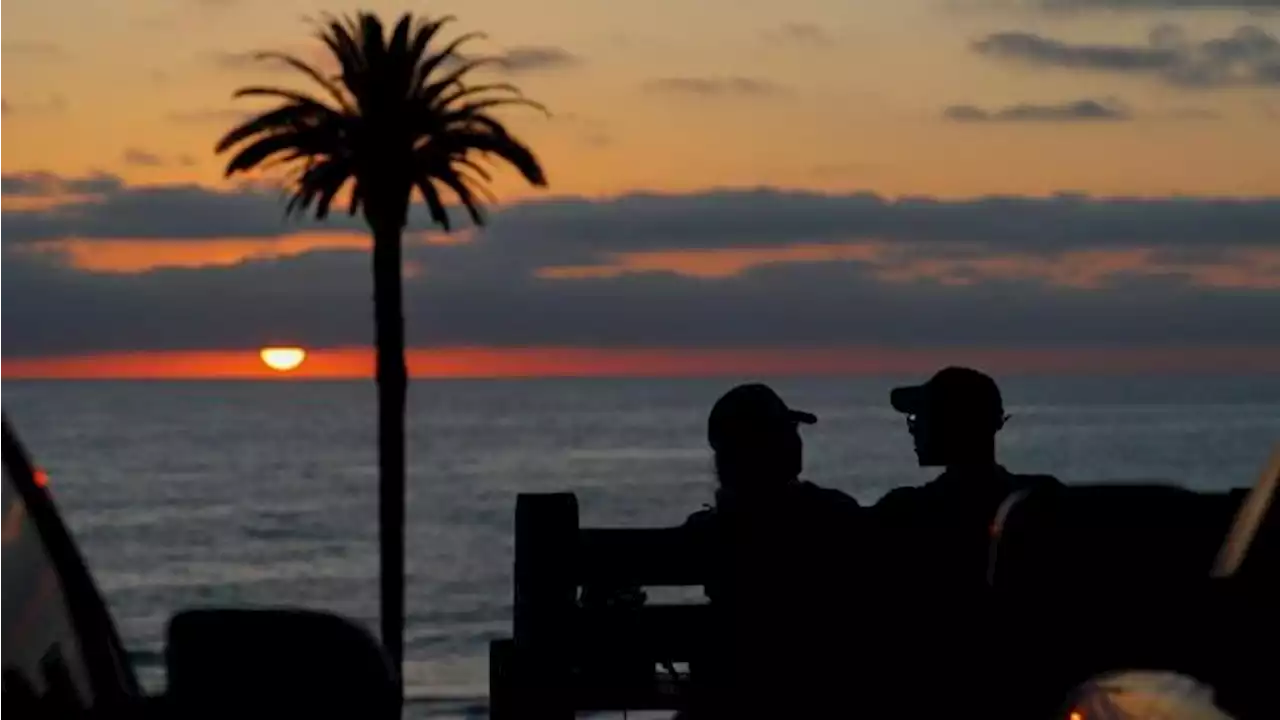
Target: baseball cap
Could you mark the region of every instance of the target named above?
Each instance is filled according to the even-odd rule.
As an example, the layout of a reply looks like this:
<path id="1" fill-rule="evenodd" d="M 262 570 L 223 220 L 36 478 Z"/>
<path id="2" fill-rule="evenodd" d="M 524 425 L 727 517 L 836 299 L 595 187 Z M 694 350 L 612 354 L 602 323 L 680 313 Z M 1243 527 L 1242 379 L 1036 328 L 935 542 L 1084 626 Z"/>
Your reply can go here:
<path id="1" fill-rule="evenodd" d="M 708 441 L 714 450 L 721 450 L 791 430 L 798 424 L 815 424 L 818 418 L 812 413 L 791 409 L 772 388 L 760 383 L 738 385 L 721 397 L 712 408 L 708 421 Z"/>
<path id="2" fill-rule="evenodd" d="M 939 371 L 924 384 L 894 388 L 890 394 L 890 401 L 893 408 L 905 414 L 916 415 L 944 413 L 949 416 L 991 420 L 997 428 L 1003 423 L 1004 417 L 1003 401 L 998 386 L 992 378 L 982 372 L 969 368 L 952 366 Z"/>

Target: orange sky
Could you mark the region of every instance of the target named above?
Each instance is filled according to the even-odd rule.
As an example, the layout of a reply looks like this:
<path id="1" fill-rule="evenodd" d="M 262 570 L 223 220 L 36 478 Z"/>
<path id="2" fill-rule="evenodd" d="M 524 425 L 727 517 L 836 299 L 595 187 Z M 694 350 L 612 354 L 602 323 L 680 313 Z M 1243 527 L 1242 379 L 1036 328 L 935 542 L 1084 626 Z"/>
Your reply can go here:
<path id="1" fill-rule="evenodd" d="M 842 0 L 800 0 L 784 3 L 655 0 L 632 5 L 584 0 L 548 0 L 531 5 L 519 0 L 440 0 L 414 10 L 456 14 L 458 32 L 481 29 L 490 37 L 475 50 L 496 53 L 512 47 L 556 48 L 572 59 L 558 66 L 510 77 L 554 112 L 549 120 L 534 112 L 511 115 L 511 123 L 544 156 L 555 193 L 598 195 L 645 189 L 676 191 L 719 186 L 757 185 L 963 196 L 991 193 L 1043 194 L 1064 189 L 1109 194 L 1280 194 L 1280 144 L 1273 142 L 1279 104 L 1269 88 L 1188 89 L 1147 74 L 1040 69 L 984 57 L 970 48 L 974 41 L 997 31 L 1032 31 L 1065 43 L 1147 46 L 1153 29 L 1173 23 L 1193 42 L 1212 41 L 1246 25 L 1280 33 L 1280 17 L 1229 11 L 1048 14 L 1016 9 L 1018 3 L 954 3 L 932 0 L 859 3 Z M 44 0 L 9 0 L 4 11 L 6 172 L 41 169 L 71 176 L 106 170 L 134 182 L 222 183 L 212 143 L 253 102 L 231 100 L 232 90 L 248 84 L 292 81 L 286 73 L 244 61 L 247 52 L 273 48 L 319 59 L 306 17 L 366 8 L 396 14 L 410 7 L 392 0 L 297 0 L 202 2 L 85 0 L 75 4 L 76 23 L 66 22 L 66 6 Z M 987 108 L 1081 100 L 1119 101 L 1134 112 L 1131 122 L 956 123 L 943 120 L 944 107 L 961 104 Z M 654 80 L 747 78 L 762 90 L 703 95 L 653 92 Z M 531 192 L 508 176 L 498 182 L 499 195 L 511 199 Z"/>
<path id="2" fill-rule="evenodd" d="M 1273 86 L 1192 87 L 1169 74 L 1036 67 L 982 56 L 973 44 L 997 32 L 1030 32 L 1069 46 L 1150 47 L 1153 32 L 1176 25 L 1188 44 L 1223 38 L 1245 26 L 1280 36 L 1280 16 L 1230 11 L 1045 14 L 1024 3 L 957 3 L 941 0 L 748 2 L 725 0 L 601 3 L 595 0 L 439 0 L 427 9 L 460 16 L 454 31 L 484 30 L 489 36 L 476 50 L 555 49 L 569 59 L 561 65 L 507 77 L 554 111 L 550 119 L 531 113 L 510 116 L 510 126 L 539 151 L 556 195 L 605 196 L 641 190 L 668 193 L 751 186 L 946 198 L 1076 192 L 1096 195 L 1280 197 L 1279 103 Z M 231 93 L 242 85 L 293 81 L 288 75 L 244 61 L 246 52 L 273 48 L 321 59 L 305 18 L 366 8 L 395 14 L 404 3 L 301 0 L 239 1 L 81 0 L 70 23 L 65 4 L 46 0 L 11 0 L 4 8 L 4 171 L 80 177 L 107 172 L 134 186 L 187 184 L 227 189 L 212 143 L 254 104 L 232 102 Z M 872 372 L 927 369 L 953 357 L 1016 370 L 1200 367 L 1265 368 L 1280 361 L 1271 350 L 963 351 L 860 349 L 833 351 L 544 348 L 414 350 L 409 361 L 418 376 L 477 376 Z M 879 267 L 889 243 L 864 242 L 618 253 L 599 265 L 534 267 L 537 276 L 565 281 L 667 271 L 704 280 L 730 277 L 763 265 L 859 261 L 878 266 L 881 280 L 965 283 L 990 279 L 1089 289 L 1112 277 L 1186 276 L 1198 286 L 1273 291 L 1280 287 L 1280 250 L 1253 246 L 1215 262 L 1157 260 L 1144 248 L 1073 251 L 1054 258 L 1012 252 L 981 257 L 931 257 Z M 59 237 L 34 247 L 85 273 L 123 275 L 170 267 L 228 267 L 256 259 L 297 257 L 316 250 L 367 248 L 365 233 L 338 231 L 218 238 Z M 213 350 L 8 360 L 3 377 L 275 377 L 251 351 Z M 1022 106 L 1050 107 L 1086 99 L 1123 106 L 1133 118 L 1115 122 L 952 122 L 943 117 L 948 106 L 966 105 L 993 111 Z M 368 352 L 322 348 L 291 378 L 367 376 Z M 498 195 L 509 202 L 538 195 L 506 174 L 496 182 Z M 661 92 L 671 79 L 715 92 Z M 11 211 L 58 198 L 4 199 Z"/>

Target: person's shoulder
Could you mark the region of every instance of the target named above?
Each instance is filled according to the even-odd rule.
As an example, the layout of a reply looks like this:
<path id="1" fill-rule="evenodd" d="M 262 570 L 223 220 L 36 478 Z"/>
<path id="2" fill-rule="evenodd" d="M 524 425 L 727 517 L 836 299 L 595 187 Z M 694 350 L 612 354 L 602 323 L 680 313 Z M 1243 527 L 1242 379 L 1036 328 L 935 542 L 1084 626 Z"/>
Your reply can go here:
<path id="1" fill-rule="evenodd" d="M 853 510 L 861 509 L 860 503 L 852 496 L 838 489 L 818 485 L 808 481 L 800 481 L 799 486 L 800 490 L 805 496 L 829 506 L 842 509 Z"/>
<path id="2" fill-rule="evenodd" d="M 680 527 L 685 530 L 698 531 L 711 528 L 715 523 L 717 519 L 717 512 L 715 507 L 707 505 L 689 515 Z"/>
<path id="3" fill-rule="evenodd" d="M 934 488 L 932 483 L 921 486 L 901 486 L 893 488 L 886 493 L 876 502 L 875 507 L 879 509 L 894 509 L 914 504 L 932 496 Z"/>
<path id="4" fill-rule="evenodd" d="M 872 515 L 892 524 L 908 523 L 913 524 L 921 522 L 932 524 L 938 520 L 940 512 L 945 515 L 954 511 L 958 503 L 963 502 L 965 496 L 950 484 L 941 477 L 923 485 L 901 486 L 888 491 L 871 507 Z"/>
<path id="5" fill-rule="evenodd" d="M 1013 490 L 1036 490 L 1044 488 L 1052 488 L 1063 487 L 1064 483 L 1054 475 L 1048 474 L 1024 473 L 1015 473 L 1006 471 Z"/>

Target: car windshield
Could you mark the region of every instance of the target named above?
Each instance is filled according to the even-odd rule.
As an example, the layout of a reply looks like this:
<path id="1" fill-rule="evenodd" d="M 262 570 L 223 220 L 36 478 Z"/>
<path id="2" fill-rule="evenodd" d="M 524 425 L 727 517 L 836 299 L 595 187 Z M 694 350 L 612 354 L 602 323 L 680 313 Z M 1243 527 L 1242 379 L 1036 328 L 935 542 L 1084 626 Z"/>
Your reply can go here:
<path id="1" fill-rule="evenodd" d="M 4 469 L 3 494 L 3 664 L 5 705 L 15 693 L 29 692 L 37 696 L 52 695 L 79 703 L 91 696 L 88 673 L 73 625 L 62 581 L 36 524 L 32 522 L 26 506 L 7 465 Z"/>

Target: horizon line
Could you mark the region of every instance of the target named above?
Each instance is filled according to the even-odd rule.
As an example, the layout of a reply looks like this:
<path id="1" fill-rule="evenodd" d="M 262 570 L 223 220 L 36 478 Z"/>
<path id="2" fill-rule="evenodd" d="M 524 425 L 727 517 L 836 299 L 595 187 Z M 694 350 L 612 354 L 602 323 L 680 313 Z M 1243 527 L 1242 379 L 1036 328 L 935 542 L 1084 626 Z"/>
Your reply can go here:
<path id="1" fill-rule="evenodd" d="M 775 377 L 927 374 L 947 365 L 967 365 L 1006 375 L 1270 374 L 1280 372 L 1280 347 L 1141 347 L 1133 348 L 901 347 L 875 346 L 816 348 L 610 348 L 575 346 L 455 346 L 407 348 L 406 359 L 412 379 L 519 379 Z M 279 373 L 264 366 L 256 348 L 185 350 L 137 350 L 0 358 L 0 380 L 245 380 L 264 381 L 363 380 L 373 378 L 373 348 L 342 346 L 307 349 L 307 360 L 296 370 Z"/>

